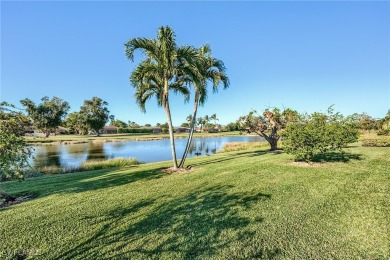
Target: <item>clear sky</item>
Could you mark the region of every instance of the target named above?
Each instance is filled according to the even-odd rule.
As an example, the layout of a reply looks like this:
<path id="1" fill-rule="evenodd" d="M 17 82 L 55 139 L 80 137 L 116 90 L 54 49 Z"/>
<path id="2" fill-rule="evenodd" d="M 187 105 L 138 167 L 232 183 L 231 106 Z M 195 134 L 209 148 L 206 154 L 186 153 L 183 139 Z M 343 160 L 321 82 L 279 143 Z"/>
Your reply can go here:
<path id="1" fill-rule="evenodd" d="M 78 111 L 84 100 L 97 96 L 108 102 L 110 112 L 123 121 L 131 120 L 141 124 L 167 121 L 163 109 L 158 108 L 154 99 L 146 105 L 146 114 L 141 113 L 133 98 L 134 91 L 129 82 L 129 75 L 138 63 L 129 62 L 124 54 L 124 43 L 134 37 L 155 37 L 158 27 L 168 25 L 175 31 L 178 44 L 188 44 L 197 47 L 206 43 L 211 45 L 214 57 L 224 61 L 231 83 L 231 87 L 214 95 L 210 93 L 207 104 L 198 111 L 200 116 L 216 113 L 222 124 L 234 121 L 252 109 L 262 110 L 268 107 L 289 107 L 302 112 L 326 111 L 330 105 L 335 105 L 335 110 L 347 115 L 357 112 L 366 112 L 376 118 L 383 117 L 390 108 L 390 6 L 389 1 L 324 1 L 200 2 L 99 2 L 1 1 L 1 100 L 20 105 L 19 101 L 27 97 L 38 103 L 43 96 L 56 96 L 64 99 L 70 103 L 72 111 Z M 181 96 L 172 95 L 173 124 L 179 126 L 192 111 L 192 104 L 185 104 Z M 142 53 L 136 53 L 138 62 Z"/>

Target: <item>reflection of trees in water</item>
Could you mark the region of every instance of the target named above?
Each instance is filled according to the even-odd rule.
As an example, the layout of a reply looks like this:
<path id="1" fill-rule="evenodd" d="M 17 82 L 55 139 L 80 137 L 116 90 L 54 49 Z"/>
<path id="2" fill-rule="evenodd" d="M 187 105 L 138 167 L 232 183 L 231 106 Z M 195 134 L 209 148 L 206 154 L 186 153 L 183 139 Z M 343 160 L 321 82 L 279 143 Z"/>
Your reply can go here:
<path id="1" fill-rule="evenodd" d="M 192 155 L 197 154 L 195 153 L 207 154 L 212 153 L 212 154 L 216 153 L 217 149 L 217 142 L 215 142 L 212 144 L 205 141 L 201 141 L 195 142 L 193 141 L 190 146 L 189 150 L 189 154 Z"/>
<path id="2" fill-rule="evenodd" d="M 89 153 L 87 158 L 86 161 L 90 160 L 105 159 L 109 157 L 105 154 L 104 147 L 104 143 L 90 143 L 89 146 L 88 151 L 89 149 Z"/>
<path id="3" fill-rule="evenodd" d="M 119 149 L 125 146 L 125 142 L 118 141 L 120 142 L 115 142 L 111 144 L 113 148 L 118 149 Z"/>
<path id="4" fill-rule="evenodd" d="M 46 145 L 48 146 L 43 146 L 36 149 L 38 150 L 34 158 L 34 161 L 33 166 L 36 167 L 40 167 L 51 166 L 60 167 L 61 165 L 60 159 L 59 146 L 55 145 L 51 146 L 52 145 Z"/>
<path id="5" fill-rule="evenodd" d="M 206 145 L 206 142 L 205 141 L 201 141 L 200 144 L 199 150 L 197 151 L 201 152 L 205 149 Z"/>
<path id="6" fill-rule="evenodd" d="M 189 148 L 189 154 L 192 155 L 193 155 L 193 154 L 196 150 L 196 146 L 193 141 L 192 141 Z"/>
<path id="7" fill-rule="evenodd" d="M 214 147 L 211 148 L 211 153 L 214 154 L 216 153 L 217 147 L 217 142 L 214 142 Z"/>
<path id="8" fill-rule="evenodd" d="M 73 158 L 78 159 L 81 157 L 87 156 L 89 153 L 89 146 L 84 144 L 81 145 L 77 144 L 75 145 L 66 145 L 65 148 L 67 155 L 68 156 Z"/>

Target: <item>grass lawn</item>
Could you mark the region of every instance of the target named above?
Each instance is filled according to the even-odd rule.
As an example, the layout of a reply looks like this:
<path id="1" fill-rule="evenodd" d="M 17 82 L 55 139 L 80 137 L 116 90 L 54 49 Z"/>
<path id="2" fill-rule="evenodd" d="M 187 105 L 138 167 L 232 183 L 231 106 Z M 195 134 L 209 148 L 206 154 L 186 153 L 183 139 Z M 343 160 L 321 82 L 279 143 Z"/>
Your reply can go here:
<path id="1" fill-rule="evenodd" d="M 122 134 L 103 134 L 99 136 L 93 135 L 50 135 L 48 138 L 31 136 L 25 136 L 25 139 L 28 144 L 47 144 L 70 143 L 83 143 L 92 141 L 95 142 L 111 142 L 120 141 L 143 140 L 148 140 L 169 139 L 169 134 L 167 133 L 150 134 L 128 133 Z M 225 136 L 235 136 L 240 135 L 238 130 L 231 132 L 226 132 L 210 133 L 206 132 L 198 133 L 194 133 L 194 138 L 210 137 Z M 176 133 L 174 138 L 188 138 L 188 133 Z"/>
<path id="2" fill-rule="evenodd" d="M 352 155 L 340 158 L 328 156 L 329 163 L 310 166 L 293 163 L 290 155 L 270 153 L 263 148 L 231 152 L 189 159 L 188 163 L 193 166 L 191 172 L 168 174 L 160 170 L 170 166 L 169 162 L 146 164 L 126 168 L 40 177 L 21 182 L 1 183 L 1 187 L 13 194 L 30 191 L 39 194 L 36 198 L 23 203 L 0 209 L 0 257 L 10 258 L 19 253 L 29 257 L 40 255 L 46 259 L 140 259 L 158 258 L 173 259 L 214 258 L 218 259 L 283 258 L 306 259 L 355 259 L 359 258 L 378 259 L 389 259 L 390 187 L 390 149 L 358 146 L 348 148 Z"/>

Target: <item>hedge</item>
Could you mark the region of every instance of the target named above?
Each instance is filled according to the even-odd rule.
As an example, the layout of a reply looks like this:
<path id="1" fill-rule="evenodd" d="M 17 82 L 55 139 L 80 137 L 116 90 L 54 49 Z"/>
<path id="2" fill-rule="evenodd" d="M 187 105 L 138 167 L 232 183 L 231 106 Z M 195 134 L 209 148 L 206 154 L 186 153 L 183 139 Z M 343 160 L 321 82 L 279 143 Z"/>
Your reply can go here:
<path id="1" fill-rule="evenodd" d="M 377 139 L 363 139 L 362 142 L 362 146 L 371 147 L 390 147 L 390 138 L 379 138 Z"/>
<path id="2" fill-rule="evenodd" d="M 149 128 L 118 128 L 118 133 L 153 133 L 153 129 Z"/>

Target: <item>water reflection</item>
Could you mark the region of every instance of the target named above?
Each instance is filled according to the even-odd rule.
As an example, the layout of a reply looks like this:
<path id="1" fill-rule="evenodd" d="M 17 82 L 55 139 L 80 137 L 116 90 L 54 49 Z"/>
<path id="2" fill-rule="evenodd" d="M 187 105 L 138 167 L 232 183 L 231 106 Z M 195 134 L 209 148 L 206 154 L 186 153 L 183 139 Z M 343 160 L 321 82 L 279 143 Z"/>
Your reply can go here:
<path id="1" fill-rule="evenodd" d="M 170 143 L 168 139 L 163 140 L 143 141 L 134 141 L 106 143 L 93 143 L 93 142 L 82 144 L 61 145 L 35 146 L 34 158 L 31 165 L 38 167 L 76 167 L 86 161 L 121 157 L 128 158 L 132 157 L 142 162 L 154 162 L 158 161 L 171 160 L 171 156 Z M 194 138 L 190 146 L 188 157 L 192 157 L 197 155 L 214 154 L 218 150 L 222 149 L 224 144 L 230 142 L 254 142 L 265 141 L 259 137 L 247 136 L 235 136 L 231 137 L 199 138 Z M 181 158 L 185 148 L 187 139 L 175 139 L 178 158 Z"/>
<path id="2" fill-rule="evenodd" d="M 89 151 L 87 159 L 88 161 L 93 160 L 103 159 L 110 158 L 106 155 L 104 147 L 104 143 L 94 143 L 90 142 L 89 144 L 88 151 Z"/>

